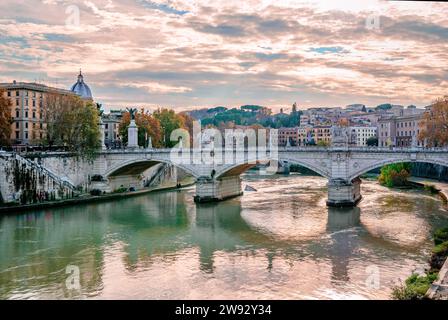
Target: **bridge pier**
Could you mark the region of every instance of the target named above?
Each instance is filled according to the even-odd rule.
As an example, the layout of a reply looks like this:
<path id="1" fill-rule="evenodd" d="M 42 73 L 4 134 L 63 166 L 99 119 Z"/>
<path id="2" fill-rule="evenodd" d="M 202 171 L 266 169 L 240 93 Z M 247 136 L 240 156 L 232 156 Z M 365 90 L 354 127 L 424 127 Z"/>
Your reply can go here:
<path id="1" fill-rule="evenodd" d="M 330 179 L 328 185 L 328 193 L 327 206 L 334 207 L 349 207 L 356 206 L 362 197 L 360 191 L 361 180 L 359 178 L 355 178 L 355 179 L 351 181 L 347 181 L 343 179 Z"/>
<path id="2" fill-rule="evenodd" d="M 223 177 L 216 179 L 208 177 L 201 177 L 197 179 L 196 186 L 196 194 L 194 197 L 194 201 L 198 203 L 221 201 L 227 199 L 234 197 L 239 196 L 243 194 L 241 187 L 241 179 L 239 175 L 235 176 Z"/>

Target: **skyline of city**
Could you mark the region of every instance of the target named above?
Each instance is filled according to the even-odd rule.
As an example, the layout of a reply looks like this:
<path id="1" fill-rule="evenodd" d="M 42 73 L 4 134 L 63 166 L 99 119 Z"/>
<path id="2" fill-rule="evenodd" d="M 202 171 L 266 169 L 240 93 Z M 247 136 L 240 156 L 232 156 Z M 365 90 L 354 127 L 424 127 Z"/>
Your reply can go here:
<path id="1" fill-rule="evenodd" d="M 332 4 L 328 2 L 296 1 L 275 2 L 263 1 L 249 1 L 244 5 L 231 1 L 205 5 L 199 1 L 79 1 L 45 0 L 14 3 L 3 1 L 0 6 L 5 18 L 0 19 L 0 57 L 0 82 L 35 81 L 67 89 L 73 84 L 77 72 L 82 68 L 86 83 L 90 85 L 94 98 L 108 109 L 122 106 L 171 107 L 178 111 L 221 105 L 235 107 L 247 104 L 264 105 L 277 111 L 297 101 L 299 109 L 323 106 L 332 107 L 360 103 L 370 106 L 387 103 L 425 107 L 443 94 L 448 82 L 448 71 L 441 67 L 448 58 L 445 45 L 448 33 L 448 5 L 443 3 L 404 3 L 377 1 L 358 3 Z"/>

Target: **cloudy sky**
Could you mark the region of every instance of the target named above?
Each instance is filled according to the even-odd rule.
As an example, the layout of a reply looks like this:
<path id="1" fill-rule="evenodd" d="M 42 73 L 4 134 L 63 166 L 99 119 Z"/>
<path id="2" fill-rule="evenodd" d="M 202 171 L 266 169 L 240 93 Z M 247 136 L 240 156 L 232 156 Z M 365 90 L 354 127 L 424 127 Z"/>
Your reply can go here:
<path id="1" fill-rule="evenodd" d="M 372 106 L 386 102 L 409 105 L 425 106 L 437 97 L 448 93 L 448 3 L 389 2 L 379 1 L 336 1 L 257 0 L 0 0 L 0 82 L 23 81 L 37 81 L 67 89 L 75 80 L 81 67 L 96 100 L 111 108 L 122 106 L 170 106 L 179 110 L 220 105 L 237 106 L 244 104 L 259 104 L 276 108 L 291 105 L 295 100 L 301 108 L 316 106 L 343 106 L 353 103 L 362 103 Z"/>

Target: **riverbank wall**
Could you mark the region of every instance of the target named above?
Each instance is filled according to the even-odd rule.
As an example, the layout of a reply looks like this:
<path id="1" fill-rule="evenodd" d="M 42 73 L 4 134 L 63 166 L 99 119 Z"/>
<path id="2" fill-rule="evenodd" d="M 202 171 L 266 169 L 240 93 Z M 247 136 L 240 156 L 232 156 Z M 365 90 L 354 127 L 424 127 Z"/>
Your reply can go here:
<path id="1" fill-rule="evenodd" d="M 0 215 L 16 214 L 27 211 L 48 209 L 58 207 L 71 206 L 81 204 L 104 202 L 121 199 L 152 193 L 164 191 L 177 190 L 195 185 L 195 180 L 192 178 L 186 178 L 178 183 L 166 183 L 153 187 L 141 189 L 142 190 L 106 194 L 98 196 L 93 196 L 86 194 L 76 198 L 64 199 L 52 201 L 22 205 L 9 205 L 0 207 Z"/>

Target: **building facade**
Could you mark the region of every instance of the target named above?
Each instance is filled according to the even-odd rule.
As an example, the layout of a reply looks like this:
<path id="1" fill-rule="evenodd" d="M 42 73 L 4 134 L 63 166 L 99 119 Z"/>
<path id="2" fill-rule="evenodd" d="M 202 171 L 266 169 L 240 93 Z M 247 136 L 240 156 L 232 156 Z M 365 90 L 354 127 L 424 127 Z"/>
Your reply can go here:
<path id="1" fill-rule="evenodd" d="M 39 144 L 45 137 L 46 129 L 45 118 L 46 102 L 49 94 L 68 95 L 78 95 L 85 101 L 93 101 L 92 95 L 89 87 L 84 82 L 81 72 L 78 77 L 78 81 L 72 86 L 72 90 L 67 90 L 48 86 L 36 83 L 18 82 L 14 81 L 11 83 L 0 83 L 0 88 L 5 90 L 4 96 L 9 99 L 11 103 L 11 119 L 12 119 L 10 140 L 13 145 L 26 145 Z"/>
<path id="2" fill-rule="evenodd" d="M 122 142 L 120 138 L 119 127 L 121 121 L 123 116 L 124 111 L 120 110 L 112 110 L 107 114 L 102 115 L 103 126 L 104 124 L 105 143 L 106 147 L 111 148 L 116 148 L 121 147 Z"/>
<path id="3" fill-rule="evenodd" d="M 404 112 L 404 115 L 398 116 L 391 116 L 380 118 L 378 122 L 378 140 L 379 146 L 410 147 L 421 147 L 425 144 L 417 138 L 421 129 L 421 122 L 424 110 L 420 109 L 415 109 L 411 112 Z"/>
<path id="4" fill-rule="evenodd" d="M 15 145 L 19 144 L 26 145 L 38 143 L 40 140 L 44 139 L 46 127 L 44 119 L 44 115 L 47 95 L 50 94 L 73 95 L 74 93 L 70 91 L 46 86 L 41 84 L 33 83 L 17 82 L 15 81 L 11 83 L 1 83 L 0 88 L 5 90 L 4 95 L 11 101 L 11 116 L 12 120 L 11 129 L 11 142 Z"/>
<path id="5" fill-rule="evenodd" d="M 358 146 L 362 147 L 367 146 L 367 141 L 369 138 L 377 136 L 377 127 L 371 126 L 351 126 L 350 130 L 354 139 L 353 143 L 357 146 Z"/>

